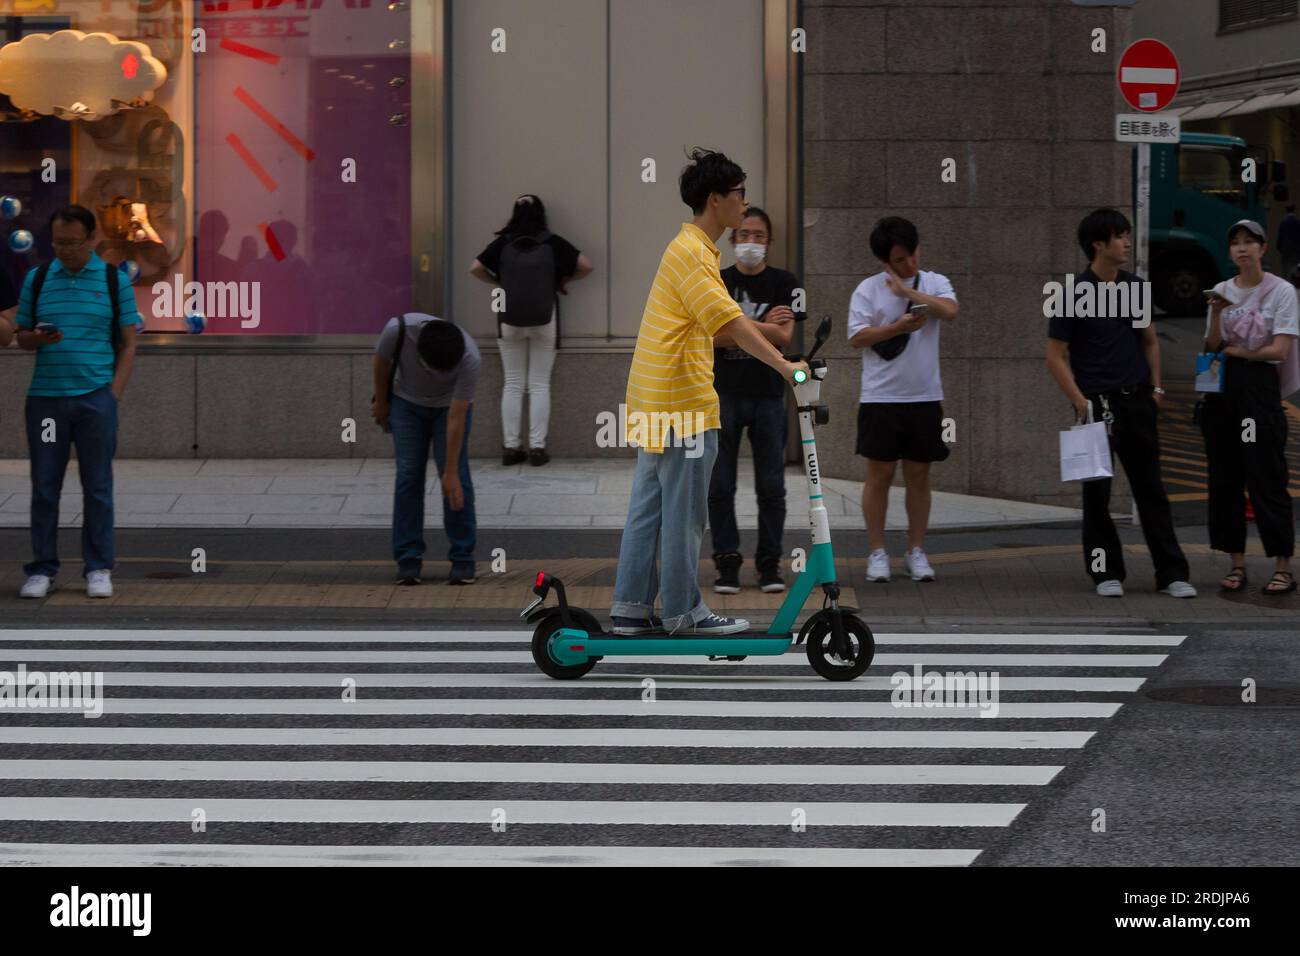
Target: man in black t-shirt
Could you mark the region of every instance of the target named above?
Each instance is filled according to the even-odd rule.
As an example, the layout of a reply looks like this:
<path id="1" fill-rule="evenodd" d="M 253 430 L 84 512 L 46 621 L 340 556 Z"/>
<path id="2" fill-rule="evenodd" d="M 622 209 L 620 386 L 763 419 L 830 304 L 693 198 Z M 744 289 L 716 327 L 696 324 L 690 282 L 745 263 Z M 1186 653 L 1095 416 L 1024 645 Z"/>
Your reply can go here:
<path id="1" fill-rule="evenodd" d="M 709 491 L 709 515 L 715 564 L 719 575 L 713 590 L 723 594 L 739 593 L 739 570 L 743 563 L 735 512 L 738 455 L 742 432 L 748 427 L 753 456 L 759 513 L 759 532 L 755 560 L 762 592 L 783 592 L 785 585 L 781 575 L 782 533 L 786 515 L 784 476 L 786 431 L 785 384 L 780 375 L 735 345 L 725 333 L 715 337 L 714 375 L 720 410 L 719 446 Z M 765 264 L 772 231 L 770 219 L 762 209 L 750 207 L 739 229 L 733 231 L 731 239 L 738 262 L 721 273 L 723 282 L 747 315 L 760 324 L 763 335 L 783 352 L 791 341 L 795 323 L 806 318 L 801 303 L 798 312 L 793 309 L 798 281 L 792 273 Z"/>
<path id="2" fill-rule="evenodd" d="M 1155 567 L 1157 589 L 1179 598 L 1196 597 L 1196 591 L 1188 582 L 1189 566 L 1176 538 L 1169 501 L 1161 480 L 1157 415 L 1161 400 L 1159 346 L 1153 324 L 1135 329 L 1136 309 L 1130 308 L 1126 314 L 1106 315 L 1101 303 L 1125 300 L 1104 292 L 1106 283 L 1130 284 L 1128 303 L 1140 303 L 1141 278 L 1120 268 L 1131 254 L 1131 224 L 1121 212 L 1103 208 L 1085 216 L 1078 229 L 1078 243 L 1091 260 L 1089 268 L 1074 278 L 1074 289 L 1091 286 L 1094 306 L 1089 316 L 1070 315 L 1061 310 L 1050 319 L 1047 347 L 1047 367 L 1074 408 L 1076 420 L 1085 422 L 1090 408 L 1096 421 L 1106 422 L 1112 456 L 1118 456 L 1131 487 L 1147 545 Z M 1083 544 L 1085 567 L 1101 596 L 1121 597 L 1126 574 L 1122 546 L 1110 514 L 1111 478 L 1083 482 Z"/>

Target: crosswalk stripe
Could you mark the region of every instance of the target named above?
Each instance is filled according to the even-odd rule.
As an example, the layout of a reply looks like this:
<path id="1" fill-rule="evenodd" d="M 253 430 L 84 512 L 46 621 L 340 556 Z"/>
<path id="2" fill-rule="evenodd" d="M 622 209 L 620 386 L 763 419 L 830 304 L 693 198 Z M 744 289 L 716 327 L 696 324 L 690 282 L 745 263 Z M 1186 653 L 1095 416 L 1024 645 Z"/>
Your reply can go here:
<path id="1" fill-rule="evenodd" d="M 60 760 L 38 759 L 30 760 L 0 760 L 0 779 L 116 780 L 455 782 L 619 784 L 873 785 L 1043 786 L 1064 768 L 1046 765 L 960 765 L 694 764 L 519 763 L 392 761 L 233 761 Z"/>
<path id="2" fill-rule="evenodd" d="M 53 642 L 269 643 L 529 643 L 533 632 L 521 630 L 475 631 L 441 631 L 397 630 L 393 631 L 309 630 L 144 630 L 136 629 L 90 630 L 23 629 L 0 631 L 0 643 Z M 878 633 L 873 635 L 876 645 L 919 645 L 954 646 L 986 644 L 1008 646 L 1126 646 L 1177 647 L 1185 640 L 1185 635 L 1065 634 L 1004 634 L 982 633 L 940 634 Z"/>
<path id="3" fill-rule="evenodd" d="M 599 670 L 577 682 L 559 682 L 539 673 L 507 674 L 398 673 L 349 673 L 110 671 L 103 673 L 105 686 L 174 687 L 320 687 L 338 690 L 343 680 L 355 680 L 357 687 L 537 689 L 568 693 L 581 693 L 588 689 L 641 689 L 642 675 L 609 675 L 601 679 Z M 811 690 L 841 692 L 894 689 L 890 677 L 866 674 L 851 682 L 828 682 L 811 672 L 805 677 L 785 677 L 757 674 L 733 674 L 723 678 L 686 674 L 655 678 L 657 690 Z M 1146 680 L 1138 677 L 1067 677 L 1045 676 L 1025 677 L 1001 676 L 999 683 L 1002 691 L 1136 692 Z"/>
<path id="4" fill-rule="evenodd" d="M 264 698 L 103 699 L 104 712 L 115 715 L 135 714 L 308 715 L 523 715 L 542 716 L 573 715 L 648 717 L 672 716 L 735 718 L 756 717 L 783 717 L 861 719 L 888 718 L 980 718 L 984 712 L 972 694 L 969 706 L 901 706 L 889 701 L 865 701 L 845 702 L 626 700 L 592 699 L 443 698 L 437 699 L 384 698 L 367 700 Z M 992 719 L 1109 718 L 1117 712 L 1121 704 L 1098 702 L 1000 702 Z"/>
<path id="5" fill-rule="evenodd" d="M 1092 732 L 1061 731 L 865 731 L 853 730 L 779 731 L 692 729 L 601 728 L 597 729 L 547 728 L 320 728 L 18 727 L 0 727 L 0 744 L 186 745 L 291 746 L 443 746 L 741 748 L 836 748 L 1079 749 L 1092 737 Z"/>
<path id="6" fill-rule="evenodd" d="M 562 846 L 304 846 L 205 844 L 87 844 L 0 844 L 0 865 L 40 864 L 109 867 L 167 864 L 269 866 L 370 866 L 381 865 L 424 866 L 650 866 L 654 867 L 764 865 L 862 867 L 887 866 L 968 866 L 980 854 L 980 849 L 852 849 L 830 848 Z"/>
<path id="7" fill-rule="evenodd" d="M 11 649 L 4 652 L 0 661 L 27 662 L 108 662 L 123 663 L 194 662 L 249 663 L 328 662 L 377 663 L 507 664 L 533 663 L 531 652 L 497 651 L 294 651 L 232 650 L 113 650 L 95 649 L 77 650 Z M 1166 659 L 1164 654 L 1116 654 L 916 653 L 905 654 L 876 654 L 873 665 L 910 665 L 920 662 L 959 666 L 1157 667 Z M 669 665 L 705 662 L 706 654 L 668 658 L 656 656 L 622 656 L 605 658 L 609 663 Z M 781 655 L 749 657 L 745 663 L 752 665 L 809 666 L 803 653 L 786 653 Z"/>
<path id="8" fill-rule="evenodd" d="M 805 802 L 604 801 L 446 800 L 212 799 L 40 797 L 0 797 L 0 821 L 189 822 L 196 807 L 203 810 L 207 822 L 445 823 L 490 825 L 503 809 L 506 825 L 540 824 L 738 826 L 790 826 L 796 808 L 806 812 L 806 826 L 1007 827 L 1026 804 L 1019 803 L 867 803 Z"/>

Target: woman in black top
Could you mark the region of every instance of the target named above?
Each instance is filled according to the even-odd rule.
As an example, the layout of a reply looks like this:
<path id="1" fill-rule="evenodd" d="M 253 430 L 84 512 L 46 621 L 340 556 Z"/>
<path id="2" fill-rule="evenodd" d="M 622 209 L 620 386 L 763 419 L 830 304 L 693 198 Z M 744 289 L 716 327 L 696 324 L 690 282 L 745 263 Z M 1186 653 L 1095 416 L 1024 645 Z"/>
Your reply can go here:
<path id="1" fill-rule="evenodd" d="M 498 324 L 498 344 L 503 366 L 502 424 L 503 438 L 503 465 L 516 465 L 526 460 L 537 467 L 550 460 L 545 449 L 550 410 L 550 384 L 558 327 L 558 294 L 565 294 L 565 283 L 590 275 L 593 264 L 565 239 L 549 232 L 544 204 L 538 196 L 529 193 L 516 199 L 510 220 L 474 261 L 470 274 L 500 289 L 493 295 Z M 525 391 L 529 397 L 528 453 L 522 449 L 522 410 Z"/>

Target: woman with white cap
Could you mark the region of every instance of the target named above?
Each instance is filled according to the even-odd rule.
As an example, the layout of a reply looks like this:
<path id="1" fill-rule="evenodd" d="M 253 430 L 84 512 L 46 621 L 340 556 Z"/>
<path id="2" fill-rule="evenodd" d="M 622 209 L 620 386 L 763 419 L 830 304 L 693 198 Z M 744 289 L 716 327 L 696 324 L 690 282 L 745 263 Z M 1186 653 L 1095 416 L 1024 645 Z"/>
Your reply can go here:
<path id="1" fill-rule="evenodd" d="M 1296 583 L 1290 566 L 1296 540 L 1286 455 L 1287 421 L 1281 400 L 1300 388 L 1300 305 L 1293 285 L 1262 270 L 1262 259 L 1268 245 L 1261 225 L 1243 219 L 1229 229 L 1230 257 L 1239 270 L 1237 276 L 1218 284 L 1211 293 L 1205 350 L 1224 354 L 1222 391 L 1206 393 L 1199 422 L 1206 444 L 1208 471 L 1208 519 L 1211 548 L 1231 555 L 1231 571 L 1219 582 L 1222 591 L 1243 591 L 1247 581 L 1245 562 L 1246 524 L 1243 489 L 1249 494 L 1264 552 L 1275 561 L 1275 573 L 1260 593 L 1277 596 L 1295 591 Z"/>

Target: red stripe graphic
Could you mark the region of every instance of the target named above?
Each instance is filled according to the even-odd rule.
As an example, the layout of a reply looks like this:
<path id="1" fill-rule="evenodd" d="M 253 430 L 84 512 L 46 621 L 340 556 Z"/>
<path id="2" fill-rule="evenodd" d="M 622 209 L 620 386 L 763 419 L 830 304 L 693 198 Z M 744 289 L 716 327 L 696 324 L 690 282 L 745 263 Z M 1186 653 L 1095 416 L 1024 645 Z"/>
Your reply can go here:
<path id="1" fill-rule="evenodd" d="M 263 233 L 268 247 L 276 261 L 282 261 L 287 257 L 268 223 L 263 222 L 258 224 Z"/>
<path id="2" fill-rule="evenodd" d="M 241 87 L 237 87 L 234 91 L 234 95 L 247 106 L 291 147 L 308 161 L 312 161 L 315 156 L 314 152 Z"/>
<path id="3" fill-rule="evenodd" d="M 247 45 L 238 41 L 223 38 L 219 45 L 221 49 L 264 62 L 270 65 L 277 65 L 281 57 L 274 53 Z"/>
<path id="4" fill-rule="evenodd" d="M 235 133 L 227 134 L 226 140 L 232 147 L 268 191 L 273 193 L 277 188 L 277 183 L 251 153 L 239 137 Z"/>

